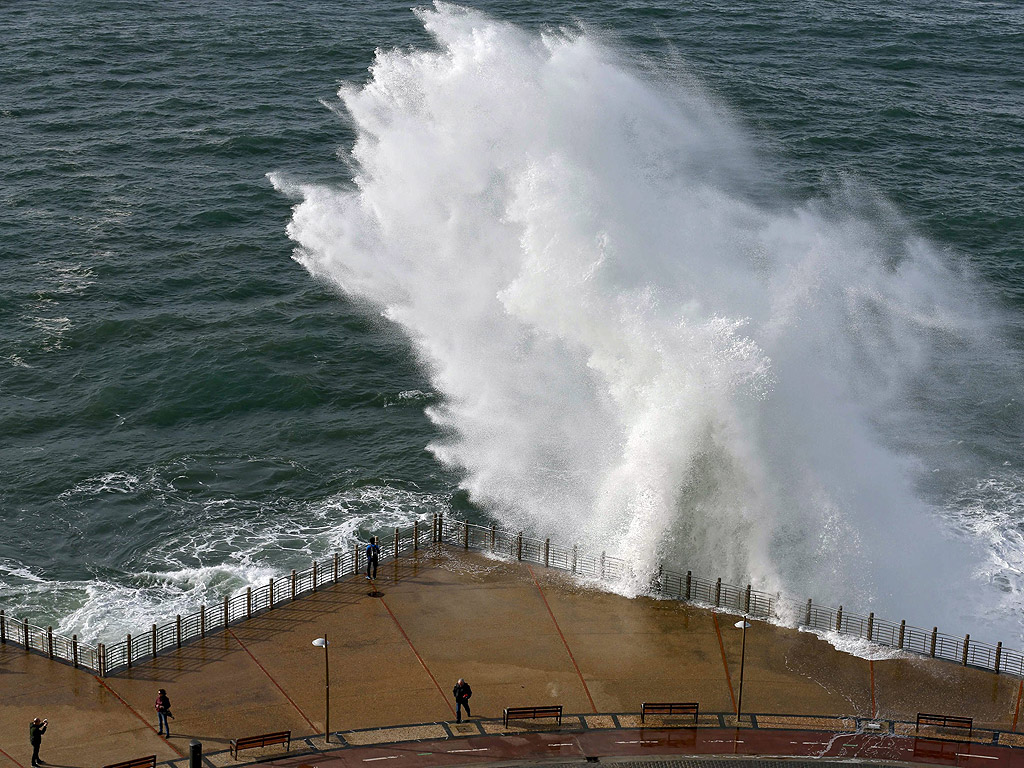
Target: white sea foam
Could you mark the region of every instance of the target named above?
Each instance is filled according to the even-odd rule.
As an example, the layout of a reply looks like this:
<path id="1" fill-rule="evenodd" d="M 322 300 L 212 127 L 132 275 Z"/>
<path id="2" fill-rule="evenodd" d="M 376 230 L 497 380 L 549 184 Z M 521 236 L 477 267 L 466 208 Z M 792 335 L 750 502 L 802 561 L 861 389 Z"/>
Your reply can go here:
<path id="1" fill-rule="evenodd" d="M 429 447 L 443 463 L 462 469 L 465 489 L 504 524 L 629 558 L 642 582 L 663 559 L 703 575 L 924 622 L 946 622 L 950 631 L 969 629 L 992 598 L 977 573 L 988 557 L 971 532 L 941 523 L 924 476 L 962 471 L 944 408 L 970 409 L 970 387 L 1020 387 L 1020 365 L 1002 351 L 971 277 L 914 232 L 892 207 L 844 180 L 829 198 L 793 205 L 732 119 L 687 79 L 639 73 L 593 36 L 575 31 L 532 34 L 470 10 L 441 3 L 419 14 L 437 49 L 378 51 L 367 83 L 341 88 L 341 108 L 358 136 L 349 157 L 355 182 L 346 188 L 306 185 L 271 176 L 278 189 L 300 198 L 288 229 L 300 264 L 392 321 L 411 337 L 441 399 L 427 410 L 446 436 Z"/>
<path id="2" fill-rule="evenodd" d="M 896 648 L 889 647 L 870 642 L 864 638 L 849 636 L 830 631 L 820 631 L 803 629 L 816 635 L 840 651 L 869 660 L 877 661 L 905 658 L 913 658 L 913 655 Z"/>
<path id="3" fill-rule="evenodd" d="M 126 494 L 136 491 L 141 479 L 135 475 L 124 472 L 109 472 L 95 477 L 89 478 L 62 492 L 58 498 L 66 499 L 78 496 L 86 496 L 104 493 L 113 493 Z"/>
<path id="4" fill-rule="evenodd" d="M 175 614 L 186 615 L 238 591 L 267 584 L 268 580 L 339 552 L 347 552 L 369 532 L 384 533 L 393 528 L 409 528 L 415 519 L 422 522 L 445 501 L 433 494 L 378 484 L 347 489 L 326 499 L 304 503 L 254 505 L 246 500 L 229 498 L 184 503 L 193 508 L 182 511 L 180 494 L 172 502 L 184 519 L 203 520 L 202 525 L 183 525 L 173 533 L 146 543 L 131 554 L 123 571 L 102 571 L 92 578 L 71 580 L 50 580 L 15 561 L 0 560 L 0 601 L 9 614 L 48 624 L 54 614 L 62 617 L 54 629 L 90 641 L 111 641 L 171 620 Z M 154 470 L 137 475 L 121 472 L 102 474 L 78 483 L 60 497 L 70 510 L 106 494 L 141 494 L 153 497 L 151 508 L 169 509 L 175 481 L 167 482 L 170 473 Z"/>

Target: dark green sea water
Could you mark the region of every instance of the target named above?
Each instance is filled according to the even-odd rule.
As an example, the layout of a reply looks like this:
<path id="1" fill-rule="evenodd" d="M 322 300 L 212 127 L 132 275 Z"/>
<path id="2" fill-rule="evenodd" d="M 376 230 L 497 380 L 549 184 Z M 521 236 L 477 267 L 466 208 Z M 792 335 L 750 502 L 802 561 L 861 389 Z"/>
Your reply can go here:
<path id="1" fill-rule="evenodd" d="M 43 624 L 104 638 L 165 618 L 344 546 L 355 533 L 386 528 L 451 505 L 477 519 L 496 514 L 485 499 L 458 491 L 464 470 L 440 462 L 426 446 L 451 436 L 423 412 L 444 400 L 414 341 L 365 303 L 345 296 L 295 263 L 287 228 L 295 201 L 275 189 L 266 174 L 339 187 L 350 183 L 353 127 L 330 110 L 341 83 L 366 84 L 375 49 L 437 47 L 407 4 L 383 2 L 70 2 L 0 4 L 0 526 L 0 607 Z M 1020 371 L 1024 338 L 1024 12 L 1020 3 L 905 0 L 834 5 L 806 2 L 536 2 L 468 4 L 533 35 L 565 25 L 613 49 L 638 77 L 684 83 L 727 114 L 766 169 L 766 190 L 747 189 L 779 209 L 814 199 L 838 200 L 845 184 L 872 193 L 850 197 L 848 206 L 876 225 L 881 249 L 890 237 L 918 237 L 967 276 L 970 301 L 983 300 L 987 329 L 1010 371 Z M 1019 383 L 979 392 L 974 379 L 992 363 L 982 358 L 951 377 L 941 436 L 914 441 L 911 463 L 929 464 L 928 443 L 957 444 L 962 472 L 919 484 L 923 496 L 1002 565 L 990 574 L 992 600 L 1017 590 L 1024 557 L 1012 558 L 1024 531 L 1024 475 L 1019 471 L 1024 422 Z M 758 577 L 730 564 L 737 577 Z"/>

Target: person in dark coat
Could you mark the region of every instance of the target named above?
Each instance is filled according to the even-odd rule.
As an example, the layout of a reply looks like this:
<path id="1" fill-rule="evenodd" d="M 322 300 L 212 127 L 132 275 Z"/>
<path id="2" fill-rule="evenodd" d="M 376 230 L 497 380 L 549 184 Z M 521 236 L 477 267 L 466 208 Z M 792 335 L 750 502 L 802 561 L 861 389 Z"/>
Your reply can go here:
<path id="1" fill-rule="evenodd" d="M 41 744 L 42 736 L 46 731 L 48 723 L 46 719 L 41 720 L 37 717 L 30 722 L 29 730 L 30 740 L 33 750 L 31 765 L 36 766 L 42 765 L 43 761 L 39 757 L 39 751 Z"/>
<path id="2" fill-rule="evenodd" d="M 467 718 L 472 717 L 470 709 L 469 700 L 472 695 L 471 687 L 461 677 L 453 689 L 453 693 L 456 704 L 456 722 L 461 724 L 461 711 L 463 707 L 466 712 Z"/>
<path id="3" fill-rule="evenodd" d="M 159 689 L 157 697 L 154 705 L 158 718 L 158 735 L 170 736 L 169 729 L 168 717 L 172 716 L 170 712 L 171 703 L 164 689 Z"/>
<path id="4" fill-rule="evenodd" d="M 370 540 L 366 548 L 367 570 L 367 579 L 376 579 L 378 564 L 380 548 L 376 537 L 374 535 Z"/>

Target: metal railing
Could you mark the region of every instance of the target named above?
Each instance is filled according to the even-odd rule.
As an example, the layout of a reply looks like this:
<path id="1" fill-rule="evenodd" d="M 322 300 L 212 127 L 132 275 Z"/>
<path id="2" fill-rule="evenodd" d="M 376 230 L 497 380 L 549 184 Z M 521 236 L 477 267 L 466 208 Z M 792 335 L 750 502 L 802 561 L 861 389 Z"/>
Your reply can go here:
<path id="1" fill-rule="evenodd" d="M 105 676 L 234 625 L 357 573 L 365 566 L 364 542 L 357 542 L 352 550 L 323 560 L 314 560 L 310 567 L 229 596 L 220 603 L 150 628 L 116 643 L 89 645 L 18 619 L 0 613 L 0 643 L 12 644 Z M 737 585 L 660 567 L 649 586 L 653 595 L 817 631 L 865 639 L 876 644 L 973 667 L 1024 677 L 1024 652 L 939 632 L 936 626 L 929 630 L 877 618 L 871 613 L 865 616 L 837 609 Z M 628 561 L 602 553 L 596 554 L 551 544 L 550 539 L 533 538 L 518 532 L 473 524 L 436 512 L 431 520 L 399 530 L 379 541 L 381 563 L 419 549 L 426 544 L 445 544 L 489 553 L 504 558 L 543 565 L 603 583 L 636 578 Z"/>
<path id="2" fill-rule="evenodd" d="M 99 650 L 97 646 L 79 642 L 76 634 L 69 637 L 53 632 L 52 626 L 44 628 L 9 615 L 0 609 L 0 644 L 8 644 L 22 647 L 28 652 L 35 652 L 47 656 L 51 659 L 70 664 L 77 668 L 82 668 L 93 671 L 99 671 Z"/>
<path id="3" fill-rule="evenodd" d="M 271 578 L 267 584 L 256 588 L 248 587 L 243 591 L 225 598 L 216 606 L 201 606 L 199 611 L 188 616 L 179 616 L 162 626 L 154 625 L 140 635 L 128 635 L 125 640 L 112 644 L 99 644 L 100 654 L 99 673 L 104 676 L 152 658 L 208 634 L 222 630 L 309 594 L 359 572 L 366 560 L 362 551 L 366 542 L 356 542 L 352 550 L 345 553 L 336 553 L 330 558 L 313 561 L 310 567 L 301 571 L 294 570 L 283 578 Z M 379 562 L 384 562 L 416 550 L 433 539 L 432 531 L 417 522 L 410 529 L 395 529 L 392 535 L 378 538 L 380 549 Z"/>
<path id="4" fill-rule="evenodd" d="M 1003 647 L 1002 643 L 991 644 L 939 632 L 937 627 L 928 630 L 874 617 L 873 612 L 865 616 L 844 611 L 842 606 L 833 608 L 753 589 L 751 585 L 739 586 L 718 580 L 713 581 L 661 567 L 650 585 L 651 592 L 663 597 L 807 629 L 863 639 L 875 644 L 982 669 L 1024 677 L 1024 653 Z M 484 550 L 500 556 L 561 569 L 582 577 L 605 582 L 633 578 L 630 562 L 602 553 L 598 555 L 583 552 L 576 546 L 566 548 L 551 544 L 549 539 L 543 540 L 496 528 L 476 525 L 440 514 L 434 522 L 436 540 L 468 549 Z"/>

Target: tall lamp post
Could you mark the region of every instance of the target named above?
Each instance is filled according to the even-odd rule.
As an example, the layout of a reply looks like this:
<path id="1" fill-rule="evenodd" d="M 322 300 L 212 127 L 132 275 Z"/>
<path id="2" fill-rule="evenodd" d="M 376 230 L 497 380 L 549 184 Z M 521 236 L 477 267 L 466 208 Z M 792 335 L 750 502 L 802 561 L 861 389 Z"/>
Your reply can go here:
<path id="1" fill-rule="evenodd" d="M 744 619 L 735 623 L 734 627 L 742 629 L 741 659 L 740 676 L 739 693 L 737 705 L 737 721 L 738 723 L 742 708 L 743 678 L 744 673 L 745 653 L 745 645 L 746 629 L 752 625 Z"/>
<path id="2" fill-rule="evenodd" d="M 312 645 L 324 648 L 325 670 L 325 742 L 329 742 L 330 729 L 329 724 L 329 713 L 330 709 L 329 692 L 329 673 L 328 650 L 329 643 L 325 632 L 324 637 L 313 640 Z"/>

